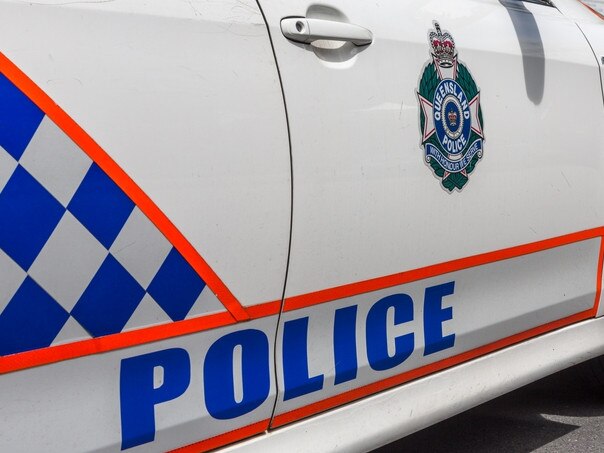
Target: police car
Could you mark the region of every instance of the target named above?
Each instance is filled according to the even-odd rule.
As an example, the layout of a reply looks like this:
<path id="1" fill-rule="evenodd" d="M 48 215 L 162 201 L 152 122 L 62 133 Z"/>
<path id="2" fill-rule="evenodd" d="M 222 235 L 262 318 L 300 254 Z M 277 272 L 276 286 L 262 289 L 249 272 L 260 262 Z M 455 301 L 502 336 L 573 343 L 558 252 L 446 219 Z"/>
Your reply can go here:
<path id="1" fill-rule="evenodd" d="M 367 451 L 570 365 L 604 354 L 604 306 L 601 302 L 604 224 L 604 78 L 604 23 L 601 16 L 576 0 L 420 0 L 357 2 L 334 0 L 319 4 L 304 0 L 209 0 L 1 1 L 0 17 L 0 450 L 9 452 L 154 451 L 200 452 L 215 449 L 262 451 Z"/>

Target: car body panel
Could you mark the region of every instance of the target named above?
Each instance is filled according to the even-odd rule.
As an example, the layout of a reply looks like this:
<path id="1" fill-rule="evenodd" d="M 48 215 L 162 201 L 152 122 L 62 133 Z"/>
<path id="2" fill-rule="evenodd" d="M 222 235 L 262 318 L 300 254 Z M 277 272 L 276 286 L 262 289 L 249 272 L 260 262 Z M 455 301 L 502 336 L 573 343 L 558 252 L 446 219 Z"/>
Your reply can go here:
<path id="1" fill-rule="evenodd" d="M 226 452 L 247 451 L 280 452 L 284 450 L 295 452 L 315 451 L 320 452 L 340 451 L 351 452 L 365 452 L 398 439 L 556 372 L 604 353 L 604 320 L 599 318 L 572 325 L 431 375 L 289 425 L 284 426 L 225 449 Z"/>
<path id="2" fill-rule="evenodd" d="M 244 307 L 281 299 L 289 239 L 290 171 L 286 118 L 276 68 L 265 26 L 255 2 L 153 2 L 122 1 L 105 3 L 89 2 L 70 4 L 49 0 L 30 5 L 17 2 L 1 2 L 3 22 L 0 33 L 3 53 L 75 121 L 108 154 L 170 220 Z M 27 29 L 16 19 L 27 16 Z M 23 32 L 27 33 L 27 46 L 23 41 Z"/>
<path id="3" fill-rule="evenodd" d="M 562 0 L 556 2 L 556 6 L 565 16 L 574 21 L 581 30 L 593 51 L 595 57 L 600 67 L 599 71 L 602 82 L 603 100 L 604 98 L 604 24 L 604 4 L 597 2 L 583 2 L 571 0 Z"/>
<path id="4" fill-rule="evenodd" d="M 596 239 L 590 247 L 589 282 L 582 291 L 585 301 L 579 308 L 569 286 L 547 296 L 544 288 L 554 288 L 534 277 L 548 273 L 542 263 L 533 267 L 519 257 L 512 261 L 516 274 L 485 266 L 408 286 L 398 288 L 395 276 L 473 256 L 583 231 L 602 225 L 600 160 L 595 151 L 604 138 L 600 125 L 604 120 L 597 63 L 589 44 L 574 23 L 550 6 L 510 1 L 444 1 L 353 4 L 335 1 L 321 8 L 307 1 L 260 0 L 271 31 L 282 78 L 290 125 L 294 184 L 292 247 L 279 339 L 287 337 L 292 317 L 309 316 L 307 325 L 298 327 L 309 338 L 308 365 L 289 371 L 278 372 L 280 393 L 273 427 L 369 393 L 364 386 L 425 367 L 429 362 L 455 357 L 467 351 L 581 313 L 593 317 L 597 308 L 600 243 Z M 429 33 L 436 29 L 435 20 L 454 40 L 459 64 L 465 64 L 477 84 L 484 123 L 484 154 L 462 189 L 444 190 L 424 159 L 419 117 L 419 80 L 430 55 Z M 297 44 L 281 35 L 280 19 L 292 16 L 345 22 L 365 27 L 374 34 L 370 46 L 360 47 L 348 43 L 336 48 Z M 443 348 L 431 358 L 420 330 L 431 315 L 422 305 L 423 291 L 435 284 L 455 281 L 455 286 L 443 291 L 441 319 Z M 387 318 L 389 348 L 385 364 L 371 363 L 370 338 L 382 334 L 370 328 L 369 315 L 382 301 L 411 294 L 414 309 L 408 313 L 393 301 Z M 347 359 L 338 355 L 334 310 L 358 307 L 357 318 L 348 322 L 355 326 L 356 344 L 348 359 L 355 372 L 338 380 L 338 363 Z M 499 285 L 515 287 L 520 292 L 498 297 Z M 473 286 L 478 293 L 456 293 L 465 284 Z M 532 291 L 522 283 L 525 276 L 536 285 Z M 566 128 L 570 117 L 585 119 Z M 472 346 L 463 346 L 470 337 Z"/>
<path id="5" fill-rule="evenodd" d="M 33 4 L 0 0 L 0 216 L 0 349 L 0 446 L 9 451 L 206 451 L 259 434 L 257 439 L 232 448 L 263 448 L 369 449 L 601 351 L 600 321 L 584 321 L 600 314 L 604 232 L 600 150 L 604 115 L 598 46 L 601 26 L 577 12 L 508 0 L 444 0 L 317 5 L 301 0 L 139 2 L 134 0 L 66 2 L 42 0 Z M 484 124 L 484 155 L 464 188 L 448 194 L 425 163 L 418 92 L 422 71 L 431 60 L 428 34 L 437 22 L 454 37 L 459 56 L 478 85 Z M 350 22 L 369 27 L 374 39 L 368 47 L 294 44 L 283 37 L 278 23 L 289 15 Z M 47 318 L 25 308 L 28 302 L 45 303 Z M 512 363 L 508 373 L 492 377 L 493 363 Z M 443 381 L 458 392 L 449 400 L 442 398 Z M 306 430 L 328 438 L 302 442 Z M 371 418 L 410 409 L 406 417 Z"/>
<path id="6" fill-rule="evenodd" d="M 462 362 L 565 325 L 595 316 L 600 294 L 599 282 L 601 271 L 601 237 L 597 236 L 527 254 L 511 255 L 483 265 L 477 263 L 467 268 L 452 263 L 451 271 L 428 278 L 414 279 L 403 274 L 384 280 L 383 289 L 352 292 L 350 296 L 285 312 L 281 318 L 282 327 L 277 338 L 277 365 L 280 394 L 272 426 L 278 426 Z M 302 345 L 294 344 L 293 336 L 297 337 Z M 571 241 L 579 238 L 564 238 Z"/>
<path id="7" fill-rule="evenodd" d="M 196 447 L 198 451 L 212 448 L 214 442 L 220 445 L 239 439 L 235 431 L 243 427 L 243 434 L 252 435 L 265 431 L 273 409 L 275 389 L 272 367 L 268 366 L 269 357 L 273 357 L 272 344 L 267 337 L 274 334 L 275 316 L 247 322 L 245 330 L 265 331 L 267 348 L 264 358 L 255 354 L 254 359 L 261 364 L 270 387 L 262 404 L 246 416 L 227 419 L 217 419 L 208 412 L 204 387 L 208 381 L 204 374 L 205 367 L 222 368 L 208 359 L 208 350 L 219 339 L 242 330 L 240 326 L 229 326 L 129 348 L 116 350 L 99 355 L 92 355 L 10 373 L 2 376 L 2 410 L 0 414 L 2 429 L 2 446 L 6 451 L 21 452 L 38 451 L 43 444 L 46 452 L 71 452 L 94 451 L 102 452 L 129 451 L 160 452 L 210 439 Z M 143 395 L 150 390 L 149 386 L 157 388 L 168 386 L 175 392 L 170 400 L 155 405 Z M 230 386 L 207 388 L 215 394 Z M 234 431 L 231 435 L 219 436 Z"/>
<path id="8" fill-rule="evenodd" d="M 1 321 L 2 447 L 9 450 L 88 451 L 117 451 L 143 444 L 159 452 L 217 436 L 219 445 L 233 441 L 233 436 L 219 437 L 232 429 L 250 435 L 267 429 L 275 396 L 272 350 L 278 320 L 263 307 L 278 313 L 283 291 L 290 229 L 291 185 L 286 116 L 270 41 L 260 12 L 255 2 L 121 2 L 68 4 L 45 1 L 35 4 L 2 1 L 2 52 L 0 62 L 2 101 L 0 203 L 2 212 L 0 261 Z M 208 349 L 231 331 L 245 331 L 259 346 L 259 364 L 265 364 L 258 411 L 226 422 L 210 416 L 198 395 L 203 385 L 199 378 Z M 169 391 L 183 394 L 184 409 L 157 415 L 136 412 L 129 418 L 142 421 L 128 428 L 129 404 L 128 395 L 143 397 L 144 388 L 152 399 L 161 392 L 166 402 L 176 396 Z M 159 361 L 139 377 L 141 368 L 127 366 L 133 356 L 149 357 Z M 232 345 L 230 367 L 241 370 L 248 366 L 248 354 L 238 355 Z M 233 404 L 247 405 L 247 397 L 221 396 Z M 263 318 L 241 329 L 231 325 L 259 316 Z M 191 369 L 197 382 L 189 395 L 174 382 L 189 389 Z M 136 376 L 126 392 L 128 369 Z M 183 347 L 166 349 L 171 339 Z M 22 23 L 17 17 L 27 17 L 27 28 Z"/>
<path id="9" fill-rule="evenodd" d="M 598 68 L 591 49 L 575 25 L 553 8 L 530 4 L 516 15 L 537 18 L 546 62 L 542 100 L 533 102 L 525 73 L 539 68 L 524 68 L 522 49 L 508 9 L 496 1 L 432 1 L 402 2 L 379 9 L 375 4 L 332 3 L 350 22 L 372 29 L 375 41 L 364 49 L 348 51 L 349 60 L 334 63 L 320 58 L 316 49 L 291 42 L 281 35 L 279 25 L 281 17 L 314 14 L 309 2 L 264 1 L 260 2 L 268 19 L 282 76 L 290 123 L 294 174 L 294 216 L 291 257 L 286 297 L 338 286 L 596 227 L 602 224 L 598 159 L 593 153 L 603 138 L 598 126 L 604 118 L 597 74 Z M 460 60 L 466 63 L 479 87 L 484 116 L 485 156 L 460 194 L 447 194 L 431 176 L 421 156 L 417 89 L 423 65 L 430 59 L 427 36 L 435 19 L 454 36 Z M 586 119 L 567 133 L 554 133 L 557 125 L 579 115 Z M 583 146 L 576 145 L 577 136 L 587 140 Z M 572 79 L 573 92 L 563 88 Z M 434 234 L 440 224 L 443 234 Z"/>

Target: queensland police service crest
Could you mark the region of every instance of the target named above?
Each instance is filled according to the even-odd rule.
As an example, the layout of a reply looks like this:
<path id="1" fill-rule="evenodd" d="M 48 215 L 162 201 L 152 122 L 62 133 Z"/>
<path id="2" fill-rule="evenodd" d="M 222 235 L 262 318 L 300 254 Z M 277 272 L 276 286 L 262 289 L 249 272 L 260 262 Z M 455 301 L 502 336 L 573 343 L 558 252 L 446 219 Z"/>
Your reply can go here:
<path id="1" fill-rule="evenodd" d="M 467 183 L 470 175 L 483 155 L 483 144 L 484 140 L 482 111 L 480 105 L 480 91 L 466 66 L 459 60 L 452 35 L 446 31 L 442 31 L 438 23 L 434 21 L 434 29 L 429 32 L 430 53 L 431 59 L 424 67 L 417 93 L 420 109 L 421 145 L 425 154 L 425 162 L 432 170 L 435 176 L 441 180 L 442 187 L 449 192 L 456 190 L 460 191 Z"/>

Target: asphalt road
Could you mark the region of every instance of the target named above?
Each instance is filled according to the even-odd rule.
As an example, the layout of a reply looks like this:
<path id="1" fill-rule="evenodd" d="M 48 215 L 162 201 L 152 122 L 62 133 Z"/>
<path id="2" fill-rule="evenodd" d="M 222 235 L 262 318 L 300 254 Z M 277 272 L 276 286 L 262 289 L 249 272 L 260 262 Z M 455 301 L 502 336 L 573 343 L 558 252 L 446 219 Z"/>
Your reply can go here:
<path id="1" fill-rule="evenodd" d="M 575 367 L 546 378 L 407 437 L 399 441 L 377 450 L 373 453 L 405 452 L 456 453 L 477 453 L 578 452 L 604 452 L 604 396 L 597 394 L 579 369 Z"/>

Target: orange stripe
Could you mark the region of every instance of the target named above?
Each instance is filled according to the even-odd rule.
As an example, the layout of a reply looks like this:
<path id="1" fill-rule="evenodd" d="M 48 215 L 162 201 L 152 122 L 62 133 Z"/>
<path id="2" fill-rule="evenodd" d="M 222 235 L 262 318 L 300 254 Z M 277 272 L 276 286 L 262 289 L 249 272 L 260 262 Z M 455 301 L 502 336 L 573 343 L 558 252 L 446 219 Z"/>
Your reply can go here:
<path id="1" fill-rule="evenodd" d="M 604 263 L 604 237 L 601 239 L 599 257 L 597 274 L 596 279 L 596 293 L 594 306 L 593 311 L 593 317 L 597 316 L 599 308 L 602 290 L 603 267 Z"/>
<path id="2" fill-rule="evenodd" d="M 305 294 L 286 298 L 284 311 L 291 311 L 331 301 L 378 290 L 440 275 L 482 265 L 534 253 L 588 239 L 599 237 L 604 234 L 604 227 L 599 227 L 554 238 L 476 255 L 382 277 Z"/>
<path id="3" fill-rule="evenodd" d="M 269 427 L 269 419 L 234 430 L 205 440 L 186 446 L 172 450 L 167 453 L 198 453 L 203 452 L 223 446 L 266 431 Z"/>
<path id="4" fill-rule="evenodd" d="M 251 319 L 256 319 L 271 316 L 278 314 L 281 310 L 281 300 L 269 302 L 247 307 L 247 312 Z"/>
<path id="5" fill-rule="evenodd" d="M 225 326 L 236 322 L 228 312 L 214 314 L 188 320 L 180 321 L 165 325 L 152 326 L 132 331 L 109 335 L 97 338 L 44 348 L 0 357 L 0 374 L 52 363 L 65 360 L 138 345 Z"/>
<path id="6" fill-rule="evenodd" d="M 355 389 L 349 391 L 286 413 L 275 416 L 270 428 L 275 428 L 327 410 L 413 380 L 478 357 L 542 334 L 592 317 L 594 311 L 590 309 L 556 321 L 552 322 L 511 336 L 443 360 Z"/>
<path id="7" fill-rule="evenodd" d="M 234 323 L 235 319 L 225 313 L 198 318 L 123 333 L 20 353 L 0 358 L 0 374 L 111 350 L 127 347 L 210 329 Z M 286 312 L 341 298 L 381 289 L 470 267 L 537 252 L 551 248 L 601 236 L 604 231 L 602 227 L 529 244 L 487 253 L 388 276 L 286 299 Z M 247 308 L 248 316 L 253 319 L 279 314 L 280 301 L 273 301 Z M 596 286 L 596 300 L 591 313 L 595 316 L 601 292 L 601 282 L 604 253 L 604 244 L 601 243 Z M 305 303 L 298 306 L 300 299 Z"/>
<path id="8" fill-rule="evenodd" d="M 248 320 L 249 316 L 236 298 L 205 261 L 167 217 L 136 184 L 99 145 L 40 88 L 7 58 L 4 54 L 0 53 L 0 70 L 50 118 L 94 161 L 106 172 L 109 176 L 134 202 L 139 208 L 158 228 L 199 274 L 237 321 Z"/>

